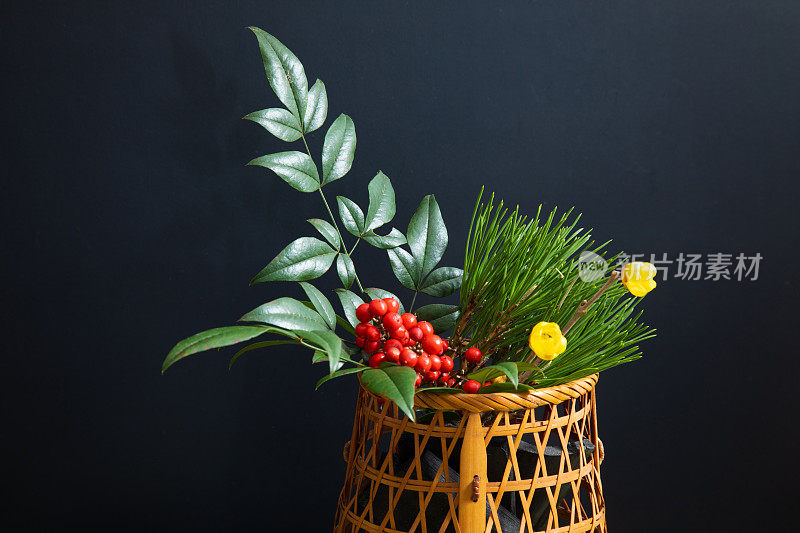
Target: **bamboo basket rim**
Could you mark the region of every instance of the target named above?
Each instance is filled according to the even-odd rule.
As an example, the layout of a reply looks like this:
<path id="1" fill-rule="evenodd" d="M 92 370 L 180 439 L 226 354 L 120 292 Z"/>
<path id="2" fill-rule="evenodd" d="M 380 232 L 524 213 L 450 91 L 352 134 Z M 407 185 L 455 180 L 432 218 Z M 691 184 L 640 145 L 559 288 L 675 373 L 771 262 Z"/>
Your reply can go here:
<path id="1" fill-rule="evenodd" d="M 548 405 L 554 405 L 570 399 L 578 398 L 590 392 L 594 389 L 599 377 L 597 373 L 563 384 L 530 391 L 506 392 L 499 392 L 483 394 L 451 393 L 441 393 L 420 391 L 415 394 L 414 408 L 429 408 L 439 410 L 455 410 L 473 412 L 500 411 L 508 411 L 520 409 L 528 409 Z M 359 386 L 363 386 L 359 378 Z"/>

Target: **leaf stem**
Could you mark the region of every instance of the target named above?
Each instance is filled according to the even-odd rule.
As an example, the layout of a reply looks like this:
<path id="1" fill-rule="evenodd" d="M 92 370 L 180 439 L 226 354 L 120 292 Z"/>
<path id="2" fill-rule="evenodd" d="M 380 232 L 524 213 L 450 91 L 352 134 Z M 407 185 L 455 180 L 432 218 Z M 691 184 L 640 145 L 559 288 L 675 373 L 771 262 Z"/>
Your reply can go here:
<path id="1" fill-rule="evenodd" d="M 328 213 L 341 242 L 346 251 L 346 246 L 341 232 L 339 229 L 338 224 L 329 205 L 322 189 L 321 183 L 318 190 Z M 304 134 L 300 134 L 307 153 L 313 162 L 313 156 L 312 156 Z M 358 276 L 354 269 L 354 278 L 362 294 L 366 294 Z M 360 240 L 359 239 L 347 255 L 349 256 L 355 248 Z"/>
<path id="2" fill-rule="evenodd" d="M 415 290 L 414 293 L 408 312 L 411 313 L 413 310 L 416 298 L 419 292 L 418 290 Z"/>

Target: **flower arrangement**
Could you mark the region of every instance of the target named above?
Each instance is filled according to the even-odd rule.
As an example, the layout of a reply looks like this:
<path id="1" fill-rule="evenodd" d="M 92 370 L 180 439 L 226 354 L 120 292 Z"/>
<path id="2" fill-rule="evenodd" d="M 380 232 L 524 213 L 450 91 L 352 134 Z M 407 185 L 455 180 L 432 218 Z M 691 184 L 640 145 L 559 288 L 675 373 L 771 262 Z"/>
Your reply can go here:
<path id="1" fill-rule="evenodd" d="M 210 329 L 181 341 L 167 354 L 161 372 L 189 355 L 273 335 L 243 347 L 231 358 L 231 365 L 245 352 L 288 344 L 302 345 L 312 350 L 312 363 L 327 363 L 328 371 L 316 387 L 334 378 L 358 373 L 364 388 L 394 403 L 414 421 L 414 395 L 422 390 L 438 394 L 520 392 L 562 384 L 641 357 L 638 344 L 655 333 L 639 321 L 642 312 L 635 310 L 642 297 L 655 287 L 655 268 L 647 263 L 630 263 L 619 272 L 605 264 L 589 278 L 581 275 L 581 254 L 590 253 L 602 258 L 606 244 L 595 246 L 588 231 L 576 228 L 580 216 L 552 211 L 528 217 L 481 192 L 476 202 L 465 248 L 463 268 L 438 266 L 448 244 L 447 230 L 434 195 L 424 196 L 404 233 L 396 228 L 382 229 L 395 218 L 395 193 L 390 179 L 380 171 L 367 185 L 369 200 L 366 212 L 350 198 L 336 196 L 337 219 L 324 191 L 351 170 L 356 144 L 355 125 L 349 116 L 342 114 L 327 128 L 318 167 L 305 138 L 323 126 L 328 113 L 326 86 L 319 79 L 309 88 L 303 65 L 293 53 L 269 33 L 254 27 L 268 82 L 283 106 L 253 112 L 243 118 L 257 123 L 283 142 L 301 142 L 302 149 L 261 156 L 247 164 L 267 168 L 302 193 L 318 193 L 329 220 L 315 218 L 307 221 L 319 235 L 302 237 L 289 244 L 252 279 L 251 284 L 275 281 L 297 282 L 307 300 L 283 297 L 264 304 L 242 316 L 238 325 Z M 395 292 L 363 286 L 353 256 L 361 242 L 386 250 L 391 271 L 411 296 L 407 310 Z M 326 274 L 334 264 L 343 288 L 335 290 L 343 313 L 337 314 L 329 298 L 309 282 Z M 457 305 L 437 303 L 414 308 L 419 293 L 439 298 L 459 293 Z"/>

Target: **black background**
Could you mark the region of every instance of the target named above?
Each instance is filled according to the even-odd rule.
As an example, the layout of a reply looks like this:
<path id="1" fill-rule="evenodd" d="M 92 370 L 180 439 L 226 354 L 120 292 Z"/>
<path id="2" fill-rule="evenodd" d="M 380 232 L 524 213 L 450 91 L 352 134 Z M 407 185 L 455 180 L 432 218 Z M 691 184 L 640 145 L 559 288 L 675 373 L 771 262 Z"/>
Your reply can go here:
<path id="1" fill-rule="evenodd" d="M 278 105 L 264 77 L 255 39 L 243 26 L 258 25 L 277 36 L 301 58 L 310 80 L 324 79 L 330 100 L 329 120 L 346 111 L 355 121 L 359 144 L 352 172 L 326 190 L 366 203 L 366 183 L 380 168 L 392 179 L 398 198 L 397 224 L 402 230 L 423 194 L 435 193 L 450 231 L 450 245 L 443 264 L 460 265 L 468 218 L 480 184 L 532 212 L 538 204 L 578 207 L 597 236 L 630 253 L 762 253 L 761 275 L 756 282 L 667 280 L 647 298 L 646 319 L 660 330 L 639 362 L 604 373 L 599 385 L 599 417 L 607 453 L 603 479 L 612 531 L 764 531 L 791 514 L 796 482 L 796 388 L 797 205 L 800 135 L 800 8 L 792 2 L 394 2 L 16 2 L 2 2 L 3 96 L 2 293 L 3 343 L 3 481 L 14 508 L 2 520 L 31 529 L 96 528 L 161 531 L 178 528 L 226 530 L 329 531 L 344 470 L 341 447 L 351 432 L 356 381 L 344 379 L 313 391 L 322 368 L 310 366 L 310 353 L 290 348 L 250 354 L 227 372 L 230 350 L 199 355 L 159 375 L 162 358 L 177 340 L 203 329 L 233 323 L 241 314 L 277 296 L 302 296 L 293 284 L 248 285 L 248 279 L 290 240 L 313 232 L 303 220 L 325 214 L 317 196 L 296 192 L 266 170 L 242 166 L 250 158 L 288 148 L 256 125 L 239 119 L 248 112 Z M 396 288 L 384 254 L 361 247 L 356 255 L 366 284 Z M 338 282 L 330 273 L 317 286 L 332 289 Z M 318 155 L 324 129 L 309 137 Z"/>

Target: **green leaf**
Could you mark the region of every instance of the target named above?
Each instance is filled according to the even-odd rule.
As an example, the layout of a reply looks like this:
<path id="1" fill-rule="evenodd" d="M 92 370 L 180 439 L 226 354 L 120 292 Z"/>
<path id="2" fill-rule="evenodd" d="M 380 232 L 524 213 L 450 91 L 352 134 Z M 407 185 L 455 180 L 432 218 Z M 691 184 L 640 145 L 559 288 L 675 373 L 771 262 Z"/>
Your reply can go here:
<path id="1" fill-rule="evenodd" d="M 308 95 L 307 79 L 302 64 L 294 54 L 273 36 L 257 27 L 248 27 L 256 35 L 261 53 L 262 60 L 269 83 L 278 98 L 299 121 L 305 114 Z"/>
<path id="2" fill-rule="evenodd" d="M 388 235 L 384 236 L 377 235 L 372 231 L 368 231 L 362 238 L 372 246 L 383 249 L 392 249 L 406 243 L 406 238 L 400 231 L 393 227 Z"/>
<path id="3" fill-rule="evenodd" d="M 414 386 L 417 376 L 416 371 L 408 367 L 402 366 L 389 366 L 376 369 L 366 369 L 362 375 L 362 383 L 367 390 L 393 401 L 411 420 L 415 420 L 414 403 Z"/>
<path id="4" fill-rule="evenodd" d="M 352 258 L 346 254 L 339 254 L 336 265 L 338 275 L 345 289 L 349 289 L 353 284 L 355 277 L 355 267 Z"/>
<path id="5" fill-rule="evenodd" d="M 482 383 L 486 381 L 502 375 L 506 375 L 515 388 L 519 385 L 518 380 L 519 370 L 517 364 L 514 362 L 502 362 L 484 368 L 467 376 L 469 379 L 473 379 Z"/>
<path id="6" fill-rule="evenodd" d="M 436 331 L 441 333 L 446 331 L 453 327 L 459 315 L 459 307 L 455 305 L 435 304 L 431 304 L 418 308 L 415 313 L 420 321 L 424 320 L 430 322 Z"/>
<path id="7" fill-rule="evenodd" d="M 463 275 L 463 270 L 453 267 L 441 267 L 431 272 L 422 285 L 420 291 L 435 297 L 444 297 L 454 293 L 461 287 Z"/>
<path id="8" fill-rule="evenodd" d="M 272 108 L 253 112 L 242 118 L 255 122 L 259 124 L 276 137 L 287 142 L 292 142 L 298 140 L 302 135 L 301 128 L 296 117 L 286 110 L 281 108 Z"/>
<path id="9" fill-rule="evenodd" d="M 194 335 L 177 343 L 167 355 L 162 365 L 162 374 L 173 364 L 184 357 L 207 350 L 236 344 L 251 339 L 269 331 L 271 328 L 264 326 L 233 326 L 211 329 Z"/>
<path id="10" fill-rule="evenodd" d="M 368 186 L 369 196 L 369 205 L 366 220 L 366 229 L 371 230 L 381 226 L 394 218 L 396 212 L 395 197 L 394 190 L 388 177 L 381 172 L 379 172 L 370 182 Z"/>
<path id="11" fill-rule="evenodd" d="M 418 269 L 420 279 L 424 278 L 435 266 L 441 260 L 448 243 L 448 233 L 441 215 L 440 209 L 433 195 L 429 195 L 424 197 L 410 222 L 406 236 Z"/>
<path id="12" fill-rule="evenodd" d="M 326 89 L 324 84 L 321 80 L 317 79 L 315 83 L 308 92 L 308 100 L 303 122 L 305 131 L 307 133 L 314 131 L 323 125 L 327 115 L 328 103 Z"/>
<path id="13" fill-rule="evenodd" d="M 354 326 L 349 323 L 346 319 L 338 315 L 336 315 L 337 324 L 348 332 L 352 335 L 355 335 Z M 355 346 L 355 351 L 356 353 L 361 350 Z M 353 352 L 348 352 L 351 353 Z"/>
<path id="14" fill-rule="evenodd" d="M 251 280 L 250 284 L 271 281 L 304 281 L 320 277 L 329 269 L 336 255 L 336 251 L 324 242 L 312 237 L 303 237 L 294 241 L 285 248 L 265 267 Z"/>
<path id="15" fill-rule="evenodd" d="M 327 355 L 329 364 L 329 370 L 331 374 L 340 368 L 340 360 L 342 352 L 342 341 L 334 332 L 327 330 L 308 331 L 298 332 L 301 336 Z"/>
<path id="16" fill-rule="evenodd" d="M 403 248 L 397 247 L 387 251 L 392 270 L 398 280 L 403 286 L 411 290 L 417 290 L 419 281 L 417 268 L 416 268 L 413 256 Z"/>
<path id="17" fill-rule="evenodd" d="M 355 127 L 349 116 L 342 114 L 331 125 L 325 137 L 322 155 L 322 185 L 326 184 L 342 177 L 349 171 L 352 165 L 356 143 Z"/>
<path id="18" fill-rule="evenodd" d="M 363 212 L 355 202 L 344 196 L 337 196 L 337 201 L 339 209 L 339 213 L 345 229 L 353 235 L 359 237 L 365 233 L 365 221 Z"/>
<path id="19" fill-rule="evenodd" d="M 390 292 L 383 289 L 377 288 L 365 288 L 364 291 L 373 299 L 393 298 L 397 300 L 400 306 L 399 311 L 401 314 L 405 312 L 402 302 L 396 295 Z"/>
<path id="20" fill-rule="evenodd" d="M 282 297 L 262 305 L 243 316 L 239 321 L 246 322 L 258 322 L 277 326 L 295 331 L 314 331 L 323 329 L 328 326 L 322 316 L 299 301 L 292 298 Z"/>
<path id="21" fill-rule="evenodd" d="M 415 393 L 426 392 L 434 393 L 439 394 L 454 394 L 463 393 L 462 389 L 458 388 L 433 386 L 435 387 L 425 387 L 416 389 Z"/>
<path id="22" fill-rule="evenodd" d="M 336 324 L 335 312 L 329 301 L 322 292 L 312 285 L 306 282 L 300 282 L 301 286 L 316 310 L 323 318 L 331 330 L 335 330 Z"/>
<path id="23" fill-rule="evenodd" d="M 357 367 L 350 367 L 341 369 L 331 374 L 322 377 L 316 384 L 315 389 L 319 389 L 320 386 L 330 380 L 336 378 L 346 375 L 362 372 L 370 368 L 366 366 L 359 366 Z"/>
<path id="24" fill-rule="evenodd" d="M 307 221 L 312 224 L 323 237 L 338 251 L 341 246 L 341 241 L 338 233 L 332 224 L 322 219 L 308 219 Z"/>
<path id="25" fill-rule="evenodd" d="M 245 347 L 238 351 L 230 360 L 228 369 L 230 370 L 235 361 L 242 355 L 247 352 L 278 345 L 295 344 L 299 344 L 298 340 L 272 340 L 268 341 L 256 342 Z"/>
<path id="26" fill-rule="evenodd" d="M 270 169 L 296 190 L 303 192 L 313 192 L 320 188 L 320 184 L 317 169 L 309 155 L 298 151 L 290 151 L 262 156 L 251 160 L 247 165 L 264 167 Z"/>
<path id="27" fill-rule="evenodd" d="M 361 298 L 349 290 L 341 289 L 336 289 L 335 291 L 339 298 L 346 318 L 351 326 L 355 327 L 359 322 L 355 314 L 356 308 L 364 302 Z"/>

